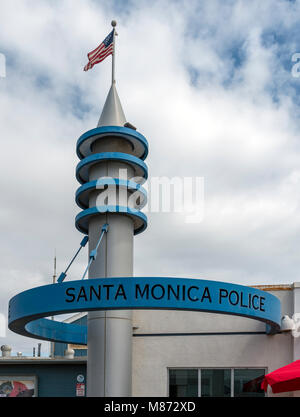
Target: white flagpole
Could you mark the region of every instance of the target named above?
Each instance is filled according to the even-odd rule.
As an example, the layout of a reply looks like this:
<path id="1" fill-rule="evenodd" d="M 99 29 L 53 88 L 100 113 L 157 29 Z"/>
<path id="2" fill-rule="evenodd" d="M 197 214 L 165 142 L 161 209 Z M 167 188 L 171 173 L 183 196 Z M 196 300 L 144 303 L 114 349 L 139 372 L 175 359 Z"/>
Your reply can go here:
<path id="1" fill-rule="evenodd" d="M 113 46 L 112 63 L 112 85 L 115 84 L 115 36 L 117 35 L 115 29 L 117 23 L 114 19 L 111 23 L 112 27 L 114 28 L 113 37 Z"/>

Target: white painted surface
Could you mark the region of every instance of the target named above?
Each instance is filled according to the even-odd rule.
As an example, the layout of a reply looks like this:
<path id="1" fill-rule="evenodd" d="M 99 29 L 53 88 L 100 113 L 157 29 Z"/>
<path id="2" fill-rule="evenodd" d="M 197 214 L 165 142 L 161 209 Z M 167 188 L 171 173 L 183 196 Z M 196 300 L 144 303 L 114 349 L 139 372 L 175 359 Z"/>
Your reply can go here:
<path id="1" fill-rule="evenodd" d="M 89 312 L 88 317 L 88 350 L 87 373 L 87 396 L 92 397 L 126 397 L 132 394 L 132 312 L 127 310 Z M 133 275 L 133 240 L 134 236 L 133 221 L 128 217 L 122 214 L 104 214 L 93 217 L 89 222 L 89 252 L 95 248 L 100 235 L 103 224 L 108 223 L 109 228 L 101 243 L 96 260 L 92 264 L 89 271 L 89 279 L 105 277 L 116 277 L 125 276 L 129 277 Z M 104 162 L 91 167 L 89 173 L 90 181 L 106 176 L 119 179 L 119 169 L 126 169 L 129 180 L 134 174 L 133 169 L 127 164 L 112 161 Z M 109 137 L 94 143 L 93 152 L 98 153 L 109 151 L 114 152 L 129 152 L 131 148 L 127 142 L 119 138 Z M 89 207 L 95 206 L 97 197 L 103 190 L 95 190 L 90 196 Z"/>
<path id="2" fill-rule="evenodd" d="M 266 368 L 267 373 L 293 362 L 295 346 L 299 347 L 299 339 L 295 340 L 290 332 L 269 336 L 264 334 L 236 335 L 197 336 L 167 336 L 133 337 L 133 396 L 151 396 L 156 397 L 168 395 L 168 368 L 180 367 L 185 368 L 233 368 L 242 367 Z M 174 333 L 232 332 L 265 332 L 265 325 L 255 320 L 233 316 L 196 312 L 164 311 L 138 311 L 133 312 L 133 322 L 136 327 L 135 334 L 148 334 L 159 333 L 163 334 Z M 282 306 L 282 315 L 287 314 L 292 317 L 294 311 L 294 302 L 298 309 L 300 285 L 295 295 L 293 289 L 270 292 L 281 300 Z M 298 396 L 300 390 L 294 393 L 276 394 L 276 396 Z M 270 390 L 267 395 L 272 396 Z"/>

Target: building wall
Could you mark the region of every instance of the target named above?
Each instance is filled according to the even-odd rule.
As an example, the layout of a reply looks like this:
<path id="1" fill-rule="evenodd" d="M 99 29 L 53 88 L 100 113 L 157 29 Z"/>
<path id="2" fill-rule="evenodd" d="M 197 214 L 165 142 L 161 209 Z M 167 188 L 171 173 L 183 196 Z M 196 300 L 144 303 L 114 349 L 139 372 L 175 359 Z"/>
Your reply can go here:
<path id="1" fill-rule="evenodd" d="M 86 381 L 86 363 L 69 363 L 57 364 L 53 363 L 45 364 L 39 364 L 32 360 L 27 364 L 20 363 L 18 364 L 9 363 L 4 360 L 0 360 L 0 376 L 37 376 L 38 394 L 39 397 L 76 397 L 76 391 L 77 375 L 84 375 Z"/>
<path id="2" fill-rule="evenodd" d="M 265 334 L 265 324 L 252 319 L 201 312 L 161 311 L 134 311 L 134 324 L 137 328 L 133 340 L 133 396 L 168 396 L 168 368 L 230 368 L 245 367 L 265 368 L 268 373 L 293 361 L 293 339 L 291 333 L 284 333 L 271 336 Z M 271 292 L 282 301 L 282 314 L 293 315 L 293 290 L 291 288 Z M 209 333 L 217 333 L 210 336 L 202 333 Z M 229 332 L 241 334 L 225 334 Z M 284 396 L 293 396 L 289 393 Z M 272 392 L 267 394 L 272 396 Z"/>

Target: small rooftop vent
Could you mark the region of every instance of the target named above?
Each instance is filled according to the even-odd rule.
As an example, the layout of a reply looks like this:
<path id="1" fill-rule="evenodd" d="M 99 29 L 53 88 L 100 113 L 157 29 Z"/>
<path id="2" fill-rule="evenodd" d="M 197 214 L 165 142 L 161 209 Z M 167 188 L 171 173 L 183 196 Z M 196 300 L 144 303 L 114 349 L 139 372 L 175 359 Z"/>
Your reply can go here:
<path id="1" fill-rule="evenodd" d="M 2 345 L 1 347 L 2 357 L 10 357 L 11 355 L 12 348 L 10 346 L 6 345 Z"/>

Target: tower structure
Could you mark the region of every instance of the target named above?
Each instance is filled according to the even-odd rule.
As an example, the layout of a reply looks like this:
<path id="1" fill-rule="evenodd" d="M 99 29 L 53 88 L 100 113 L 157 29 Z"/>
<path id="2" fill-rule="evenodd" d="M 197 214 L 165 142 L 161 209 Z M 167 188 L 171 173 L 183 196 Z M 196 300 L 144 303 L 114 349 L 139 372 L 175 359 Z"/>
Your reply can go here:
<path id="1" fill-rule="evenodd" d="M 107 277 L 112 278 L 133 276 L 133 257 L 134 235 L 143 232 L 147 225 L 147 217 L 139 211 L 146 203 L 146 193 L 141 184 L 147 180 L 148 172 L 144 161 L 148 153 L 148 144 L 146 139 L 127 122 L 117 92 L 115 83 L 113 80 L 97 127 L 83 134 L 79 139 L 77 145 L 77 155 L 81 159 L 76 169 L 76 176 L 81 185 L 76 194 L 76 202 L 83 210 L 76 218 L 76 228 L 89 236 L 89 247 L 91 256 L 96 255 L 94 251 L 101 233 L 105 230 L 98 256 L 94 256 L 94 260 L 89 269 L 89 279 Z M 131 396 L 132 340 L 132 312 L 129 310 L 92 311 L 88 315 L 88 346 L 87 389 L 88 396 Z"/>

